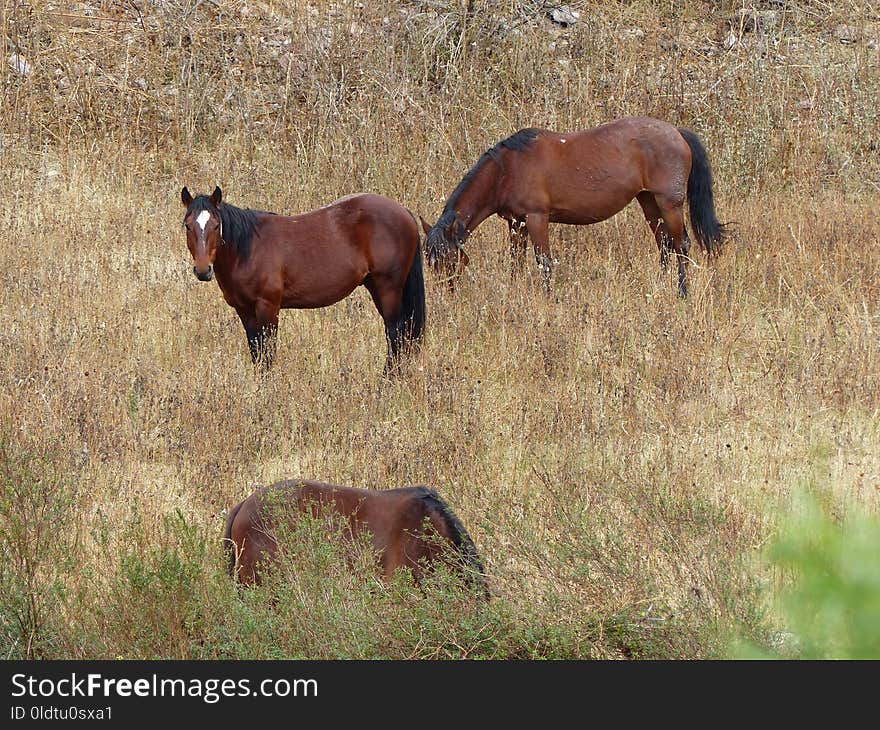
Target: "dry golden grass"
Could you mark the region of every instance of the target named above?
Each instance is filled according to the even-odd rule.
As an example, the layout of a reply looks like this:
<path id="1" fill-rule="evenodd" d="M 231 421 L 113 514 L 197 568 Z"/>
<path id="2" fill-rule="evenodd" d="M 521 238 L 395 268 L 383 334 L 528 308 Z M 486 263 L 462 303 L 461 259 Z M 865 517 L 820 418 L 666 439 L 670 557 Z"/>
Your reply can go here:
<path id="1" fill-rule="evenodd" d="M 181 632 L 144 650 L 111 632 L 96 640 L 98 607 L 109 601 L 135 512 L 142 546 L 162 540 L 164 518 L 178 510 L 211 547 L 199 558 L 209 584 L 219 569 L 223 511 L 261 483 L 296 475 L 368 488 L 420 483 L 435 486 L 462 518 L 487 562 L 493 593 L 522 620 L 538 615 L 577 640 L 556 653 L 578 656 L 708 656 L 721 652 L 726 631 L 768 629 L 758 588 L 776 579 L 754 557 L 769 538 L 792 490 L 807 485 L 843 511 L 851 500 L 876 509 L 880 495 L 880 246 L 876 50 L 868 46 L 878 22 L 868 4 L 790 3 L 779 28 L 742 34 L 743 45 L 726 52 L 720 45 L 738 3 L 576 3 L 583 21 L 564 32 L 525 12 L 523 3 L 481 3 L 464 26 L 458 5 L 282 2 L 156 3 L 5 4 L 3 59 L 17 51 L 34 65 L 26 78 L 3 65 L 3 128 L 0 186 L 1 411 L 18 444 L 49 455 L 77 485 L 75 568 L 64 578 L 73 599 L 56 617 L 71 638 L 47 653 L 57 656 L 197 656 L 200 632 Z M 278 359 L 270 378 L 255 379 L 239 322 L 214 285 L 195 281 L 180 224 L 179 187 L 206 192 L 218 182 L 234 204 L 294 213 L 361 189 L 385 193 L 432 220 L 455 183 L 487 147 L 524 125 L 583 129 L 619 115 L 645 113 L 691 126 L 703 137 L 714 166 L 719 217 L 735 222 L 725 254 L 713 263 L 696 254 L 690 299 L 678 300 L 672 275 L 660 272 L 651 235 L 635 208 L 593 227 L 551 229 L 558 266 L 553 297 L 545 297 L 534 275 L 509 275 L 505 225 L 489 220 L 469 241 L 471 266 L 454 294 L 428 276 L 428 333 L 422 349 L 399 380 L 380 382 L 385 343 L 381 322 L 361 289 L 333 308 L 282 313 Z M 424 638 L 389 640 L 388 656 L 443 656 L 438 643 Z M 856 23 L 865 33 L 858 43 L 841 44 L 833 33 L 841 23 Z M 278 653 L 322 656 L 321 642 L 298 644 L 295 636 Z M 8 634 L 8 656 L 24 652 Z M 360 655 L 355 645 L 325 655 Z M 151 609 L 129 605 L 136 622 Z"/>

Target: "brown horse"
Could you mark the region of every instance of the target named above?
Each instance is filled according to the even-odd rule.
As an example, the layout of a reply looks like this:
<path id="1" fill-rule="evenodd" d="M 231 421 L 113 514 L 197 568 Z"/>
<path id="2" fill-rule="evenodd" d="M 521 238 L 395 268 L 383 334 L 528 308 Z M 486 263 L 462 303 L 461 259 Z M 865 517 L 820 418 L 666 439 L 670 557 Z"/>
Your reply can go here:
<path id="1" fill-rule="evenodd" d="M 509 222 L 512 255 L 520 255 L 526 248 L 523 228 L 531 239 L 548 290 L 552 271 L 548 231 L 549 222 L 579 225 L 601 222 L 620 212 L 633 198 L 637 199 L 658 244 L 661 265 L 667 267 L 670 249 L 677 255 L 679 294 L 687 296 L 686 268 L 690 243 L 684 220 L 683 207 L 687 198 L 691 221 L 697 240 L 708 254 L 720 248 L 724 235 L 724 226 L 718 222 L 714 208 L 711 171 L 705 148 L 695 133 L 653 118 L 627 117 L 586 131 L 559 133 L 541 129 L 523 129 L 484 153 L 451 194 L 437 223 L 432 228 L 422 221 L 427 234 L 426 249 L 429 262 L 436 268 L 463 245 L 470 233 L 494 212 Z"/>
<path id="2" fill-rule="evenodd" d="M 468 582 L 476 581 L 484 594 L 488 597 L 483 567 L 473 542 L 458 518 L 434 490 L 421 486 L 384 490 L 369 490 L 305 480 L 285 480 L 261 489 L 232 508 L 228 513 L 224 535 L 230 555 L 229 574 L 244 584 L 260 583 L 260 569 L 274 558 L 279 546 L 273 533 L 279 519 L 294 521 L 298 513 L 308 513 L 315 517 L 337 515 L 343 519 L 345 538 L 353 538 L 368 533 L 386 580 L 400 567 L 410 568 L 417 582 L 433 560 L 446 559 L 455 567 L 463 569 Z"/>
<path id="3" fill-rule="evenodd" d="M 253 361 L 269 368 L 274 355 L 280 308 L 324 308 L 345 298 L 360 284 L 366 288 L 384 321 L 388 348 L 386 372 L 394 368 L 405 345 L 421 340 L 425 321 L 425 297 L 420 234 L 416 220 L 409 210 L 387 197 L 371 194 L 350 195 L 319 209 L 299 215 L 287 216 L 236 207 L 224 202 L 218 186 L 211 195 L 193 197 L 185 186 L 181 193 L 188 246 L 195 263 L 193 270 L 199 280 L 210 281 L 215 274 L 225 301 L 235 309 L 245 329 Z"/>

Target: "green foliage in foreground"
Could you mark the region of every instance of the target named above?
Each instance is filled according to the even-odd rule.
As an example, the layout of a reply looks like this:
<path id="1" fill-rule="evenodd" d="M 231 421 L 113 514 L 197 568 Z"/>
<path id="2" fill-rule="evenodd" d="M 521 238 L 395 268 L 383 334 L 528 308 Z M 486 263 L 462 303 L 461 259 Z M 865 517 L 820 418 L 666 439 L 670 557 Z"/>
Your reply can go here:
<path id="1" fill-rule="evenodd" d="M 486 604 L 451 571 L 439 570 L 419 586 L 402 570 L 389 585 L 380 583 L 367 545 L 358 553 L 338 540 L 328 540 L 325 526 L 304 516 L 296 527 L 284 533 L 285 552 L 263 585 L 236 590 L 223 568 L 226 559 L 215 552 L 216 542 L 178 515 L 166 518 L 159 535 L 147 536 L 136 516 L 127 528 L 127 547 L 115 561 L 119 565 L 105 594 L 111 596 L 104 610 L 98 609 L 98 631 L 82 625 L 80 642 L 90 646 L 90 654 L 120 657 L 226 659 L 267 658 L 290 659 L 321 658 L 331 659 L 482 658 L 511 659 L 590 658 L 597 638 L 605 633 L 621 634 L 621 641 L 632 641 L 637 629 L 627 630 L 625 621 L 596 621 L 575 626 L 562 615 L 536 608 L 532 610 L 498 599 Z"/>
<path id="2" fill-rule="evenodd" d="M 48 455 L 20 448 L 10 436 L 11 430 L 7 424 L 0 434 L 0 658 L 37 659 L 51 657 L 59 651 L 57 638 L 61 631 L 58 608 L 66 599 L 65 577 L 73 569 L 72 556 L 76 540 L 71 517 L 77 499 L 76 490 L 66 477 L 61 467 Z"/>
<path id="3" fill-rule="evenodd" d="M 784 629 L 771 636 L 767 650 L 752 645 L 740 645 L 734 648 L 734 655 L 745 658 L 856 659 L 880 659 L 880 520 L 856 510 L 841 524 L 813 498 L 804 498 L 788 518 L 782 532 L 769 551 L 768 558 L 781 573 L 784 583 L 776 598 Z"/>
<path id="4" fill-rule="evenodd" d="M 622 603 L 614 612 L 585 604 L 579 592 L 549 587 L 537 591 L 533 600 L 498 594 L 488 603 L 454 571 L 439 569 L 419 585 L 403 570 L 390 582 L 380 581 L 370 544 L 355 545 L 332 535 L 332 524 L 304 516 L 277 534 L 284 551 L 263 585 L 239 590 L 230 579 L 216 521 L 200 524 L 179 510 L 162 516 L 146 514 L 136 501 L 125 514 L 106 513 L 99 505 L 86 521 L 78 504 L 84 489 L 57 454 L 37 452 L 16 438 L 0 436 L 0 656 L 6 658 L 248 659 L 253 658 L 367 659 L 511 659 L 692 658 L 717 655 L 717 621 L 701 602 L 675 611 L 656 601 Z M 569 537 L 554 544 L 568 555 L 576 570 L 598 553 L 607 571 L 632 587 L 640 574 L 631 567 L 632 554 L 615 544 L 595 543 L 592 525 L 573 522 Z M 734 594 L 722 578 L 718 588 L 740 608 L 748 607 L 750 593 Z"/>

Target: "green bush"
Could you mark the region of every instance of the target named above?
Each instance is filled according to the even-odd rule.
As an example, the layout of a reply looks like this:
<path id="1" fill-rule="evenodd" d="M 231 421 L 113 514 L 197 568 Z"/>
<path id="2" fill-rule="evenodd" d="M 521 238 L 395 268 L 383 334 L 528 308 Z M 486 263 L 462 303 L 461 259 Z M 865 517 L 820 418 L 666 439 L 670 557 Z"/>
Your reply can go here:
<path id="1" fill-rule="evenodd" d="M 208 616 L 214 607 L 210 549 L 207 536 L 195 526 L 179 511 L 164 517 L 155 535 L 148 532 L 139 516 L 134 513 L 126 526 L 116 570 L 107 587 L 107 595 L 100 612 L 103 633 L 111 642 L 99 652 L 125 658 L 165 658 L 180 659 L 192 657 L 194 645 L 198 644 Z M 116 556 L 108 555 L 109 560 L 116 560 Z"/>
<path id="2" fill-rule="evenodd" d="M 228 577 L 223 574 L 213 595 L 215 620 L 206 625 L 203 640 L 193 651 L 199 658 L 368 659 L 429 659 L 582 658 L 589 655 L 596 629 L 594 625 L 571 625 L 563 616 L 529 607 L 524 608 L 497 598 L 485 604 L 480 587 L 467 585 L 459 572 L 440 564 L 417 585 L 408 571 L 400 570 L 387 582 L 380 577 L 374 551 L 367 537 L 355 542 L 342 536 L 343 524 L 326 515 L 319 518 L 300 513 L 294 521 L 283 522 L 274 532 L 282 548 L 261 585 L 234 591 Z"/>
<path id="3" fill-rule="evenodd" d="M 40 453 L 24 444 L 7 429 L 0 437 L 0 648 L 3 658 L 34 658 L 51 657 L 63 631 L 60 622 L 67 596 L 67 578 L 72 571 L 76 531 L 74 523 L 76 496 L 75 488 L 51 453 Z"/>
<path id="4" fill-rule="evenodd" d="M 780 535 L 769 550 L 768 557 L 780 574 L 782 586 L 775 597 L 776 609 L 781 617 L 782 628 L 766 637 L 764 648 L 751 643 L 738 645 L 734 650 L 735 656 L 756 658 L 847 659 L 880 659 L 880 520 L 854 508 L 845 520 L 836 520 L 830 510 L 811 497 L 803 500 L 787 519 Z"/>

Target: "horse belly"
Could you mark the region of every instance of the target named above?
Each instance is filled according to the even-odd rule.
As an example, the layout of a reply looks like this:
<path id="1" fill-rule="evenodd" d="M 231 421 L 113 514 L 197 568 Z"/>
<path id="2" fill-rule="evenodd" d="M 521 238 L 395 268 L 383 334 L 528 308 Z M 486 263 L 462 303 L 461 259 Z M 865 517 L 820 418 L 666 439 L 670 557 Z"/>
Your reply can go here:
<path id="1" fill-rule="evenodd" d="M 310 261 L 307 265 L 298 267 L 296 272 L 286 272 L 281 308 L 318 308 L 335 304 L 350 295 L 356 287 L 361 284 L 366 274 L 366 265 L 358 266 L 356 262 L 346 261 L 344 257 L 327 257 L 320 260 Z"/>
<path id="2" fill-rule="evenodd" d="M 612 217 L 629 204 L 639 191 L 638 186 L 631 188 L 612 184 L 608 189 L 593 189 L 586 187 L 567 191 L 551 201 L 550 222 L 577 225 L 590 224 L 600 222 Z"/>

